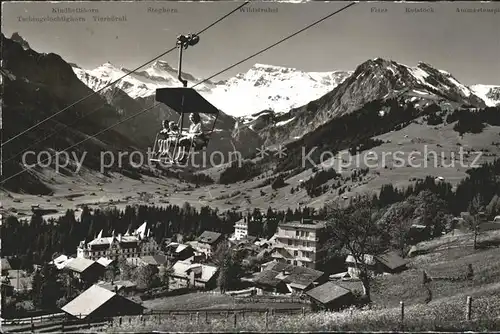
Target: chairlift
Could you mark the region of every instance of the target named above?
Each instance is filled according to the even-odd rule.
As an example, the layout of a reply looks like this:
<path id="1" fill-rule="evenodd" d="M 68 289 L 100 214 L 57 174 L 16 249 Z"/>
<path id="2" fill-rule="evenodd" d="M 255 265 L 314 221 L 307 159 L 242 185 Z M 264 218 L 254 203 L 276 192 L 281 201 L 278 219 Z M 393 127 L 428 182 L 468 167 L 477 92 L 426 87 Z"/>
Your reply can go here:
<path id="1" fill-rule="evenodd" d="M 153 148 L 153 156 L 150 161 L 157 162 L 163 165 L 171 166 L 173 165 L 181 167 L 186 165 L 184 162 L 189 160 L 190 156 L 195 152 L 203 151 L 208 145 L 215 128 L 216 122 L 219 115 L 219 110 L 204 98 L 193 88 L 187 88 L 187 80 L 182 78 L 182 60 L 183 50 L 195 45 L 199 42 L 199 36 L 194 34 L 180 35 L 177 39 L 177 45 L 179 52 L 178 79 L 182 83 L 182 87 L 170 88 L 162 88 L 156 89 L 156 93 L 155 100 L 164 104 L 179 114 L 179 118 L 176 124 L 177 131 L 164 132 L 165 126 L 163 130 L 157 133 Z M 191 134 L 182 129 L 185 114 L 190 114 L 192 118 L 197 118 L 201 124 L 200 114 L 211 114 L 215 115 L 212 127 L 210 131 L 204 131 L 198 136 Z"/>

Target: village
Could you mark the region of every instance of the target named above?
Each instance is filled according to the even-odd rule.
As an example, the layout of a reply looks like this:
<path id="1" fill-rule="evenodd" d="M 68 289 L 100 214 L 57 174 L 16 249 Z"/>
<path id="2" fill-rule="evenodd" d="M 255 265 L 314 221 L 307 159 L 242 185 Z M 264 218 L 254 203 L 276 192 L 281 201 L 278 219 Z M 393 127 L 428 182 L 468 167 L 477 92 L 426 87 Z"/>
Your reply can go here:
<path id="1" fill-rule="evenodd" d="M 135 231 L 121 235 L 102 236 L 102 231 L 94 240 L 81 242 L 76 251 L 76 257 L 61 254 L 48 263 L 59 271 L 68 273 L 89 288 L 60 309 L 75 317 L 93 317 L 95 312 L 102 316 L 104 311 L 106 316 L 141 312 L 140 304 L 124 303 L 125 297 L 133 296 L 138 283 L 130 280 L 106 279 L 106 272 L 120 261 L 124 260 L 127 265 L 133 268 L 147 267 L 151 269 L 152 274 L 162 273 L 168 266 L 169 290 L 192 288 L 203 290 L 213 290 L 217 288 L 217 277 L 219 269 L 212 259 L 217 248 L 226 243 L 231 249 L 253 254 L 262 263 L 249 275 L 241 279 L 240 286 L 247 286 L 239 293 L 247 295 L 299 295 L 329 309 L 339 308 L 352 302 L 352 288 L 342 287 L 342 284 L 334 284 L 331 280 L 357 281 L 356 265 L 352 257 L 346 257 L 346 272 L 322 272 L 324 262 L 322 246 L 321 230 L 325 228 L 325 222 L 310 221 L 305 219 L 298 222 L 287 222 L 279 225 L 277 233 L 269 240 L 261 239 L 248 235 L 248 218 L 236 222 L 234 234 L 228 238 L 220 233 L 205 230 L 195 241 L 183 243 L 176 240 L 166 240 L 159 246 L 152 237 L 146 222 Z M 8 259 L 2 259 L 2 289 L 11 293 L 27 291 L 31 289 L 33 277 L 22 271 L 11 268 Z M 403 270 L 408 262 L 394 252 L 388 253 L 370 258 L 370 264 L 377 273 L 393 273 Z M 105 290 L 116 296 L 107 300 L 89 298 L 90 294 L 100 295 Z M 120 307 L 106 305 L 112 298 L 118 298 Z"/>
<path id="2" fill-rule="evenodd" d="M 50 268 L 73 282 L 68 286 L 79 292 L 73 299 L 67 300 L 51 313 L 83 321 L 97 321 L 104 318 L 145 314 L 149 311 L 143 304 L 144 300 L 152 301 L 170 296 L 207 292 L 232 296 L 255 301 L 281 300 L 296 303 L 295 307 L 307 312 L 321 310 L 335 311 L 353 306 L 359 306 L 361 296 L 365 292 L 360 273 L 361 265 L 367 266 L 372 275 L 396 275 L 407 270 L 413 256 L 420 254 L 417 247 L 412 247 L 408 255 L 395 251 L 388 251 L 375 255 L 365 254 L 362 264 L 351 255 L 347 255 L 342 262 L 330 263 L 326 260 L 324 231 L 327 222 L 304 218 L 299 221 L 284 221 L 279 223 L 276 233 L 269 239 L 255 237 L 248 234 L 249 217 L 245 217 L 235 223 L 234 233 L 228 235 L 206 230 L 194 240 L 183 242 L 181 234 L 174 240 L 168 238 L 159 243 L 155 241 L 146 221 L 134 231 L 128 231 L 124 234 L 104 236 L 102 230 L 93 240 L 81 241 L 74 254 L 60 254 L 46 265 L 38 264 L 31 273 L 15 268 L 7 258 L 2 258 L 2 300 L 11 296 L 24 296 L 27 300 L 32 297 L 37 273 Z M 228 269 L 221 275 L 221 266 L 227 265 L 224 260 L 232 254 L 237 254 L 239 274 L 221 280 L 220 275 L 228 276 Z M 486 229 L 496 230 L 500 223 L 500 217 L 496 217 L 492 222 L 485 222 Z M 412 225 L 413 230 L 417 233 L 426 226 Z M 167 305 L 164 309 L 176 310 L 177 304 Z"/>

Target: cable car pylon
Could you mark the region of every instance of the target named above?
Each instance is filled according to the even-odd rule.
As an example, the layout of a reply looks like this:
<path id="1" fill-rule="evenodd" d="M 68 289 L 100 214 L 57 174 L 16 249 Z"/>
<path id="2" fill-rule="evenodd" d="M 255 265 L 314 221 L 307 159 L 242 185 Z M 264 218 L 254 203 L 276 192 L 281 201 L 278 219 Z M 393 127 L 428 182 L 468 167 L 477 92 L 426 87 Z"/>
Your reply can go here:
<path id="1" fill-rule="evenodd" d="M 179 49 L 178 70 L 178 79 L 182 84 L 182 88 L 161 88 L 156 90 L 155 100 L 163 103 L 175 111 L 180 115 L 177 125 L 178 132 L 175 135 L 169 134 L 170 137 L 166 140 L 159 139 L 160 133 L 157 134 L 155 141 L 153 150 L 157 157 L 149 160 L 171 165 L 179 165 L 180 160 L 184 160 L 186 147 L 178 147 L 181 140 L 190 140 L 187 155 L 187 159 L 194 150 L 205 149 L 209 142 L 209 136 L 213 133 L 218 116 L 219 110 L 202 97 L 199 93 L 192 88 L 187 88 L 188 81 L 182 77 L 182 69 L 183 51 L 189 47 L 198 44 L 199 40 L 199 36 L 195 34 L 178 35 L 176 45 Z M 182 127 L 184 123 L 184 114 L 195 114 L 204 113 L 216 115 L 212 129 L 209 133 L 203 133 L 196 138 L 194 134 L 189 133 L 183 139 Z M 173 149 L 171 151 L 172 142 L 172 138 L 175 142 Z M 195 139 L 199 141 L 195 147 Z M 162 156 L 167 153 L 167 157 Z M 197 116 L 200 123 L 201 119 Z"/>

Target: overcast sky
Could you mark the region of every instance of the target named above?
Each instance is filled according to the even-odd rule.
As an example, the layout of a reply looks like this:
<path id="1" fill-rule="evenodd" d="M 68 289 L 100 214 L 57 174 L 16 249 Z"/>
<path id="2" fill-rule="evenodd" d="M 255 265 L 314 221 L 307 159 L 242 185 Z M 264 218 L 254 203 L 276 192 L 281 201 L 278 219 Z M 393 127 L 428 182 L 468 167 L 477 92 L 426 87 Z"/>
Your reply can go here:
<path id="1" fill-rule="evenodd" d="M 456 8 L 500 8 L 500 3 L 455 3 L 414 4 L 390 3 L 361 3 L 349 8 L 303 33 L 214 79 L 224 79 L 239 72 L 245 72 L 255 63 L 260 63 L 293 67 L 306 71 L 354 70 L 360 63 L 375 57 L 388 58 L 413 67 L 420 60 L 450 72 L 464 84 L 500 84 L 500 13 L 459 13 Z M 53 3 L 33 2 L 7 3 L 2 4 L 2 32 L 9 38 L 13 32 L 19 32 L 37 52 L 55 52 L 69 62 L 73 62 L 84 68 L 93 68 L 107 61 L 128 68 L 133 68 L 156 56 L 172 46 L 178 34 L 199 31 L 237 6 L 235 2 L 196 3 L 156 2 L 91 2 Z M 282 3 L 255 3 L 247 6 L 251 8 L 273 9 L 273 12 L 237 12 L 204 33 L 197 47 L 188 49 L 185 55 L 184 70 L 198 77 L 207 77 L 294 32 L 331 12 L 345 6 L 347 2 L 313 3 L 304 4 Z M 99 14 L 64 14 L 84 17 L 87 22 L 61 23 L 20 22 L 20 17 L 57 16 L 52 8 L 95 8 Z M 94 22 L 92 15 L 126 15 L 127 21 L 122 23 Z M 420 13 L 406 13 L 406 7 L 432 7 L 434 12 Z M 148 13 L 148 7 L 163 8 L 172 13 Z M 177 67 L 177 52 L 163 58 Z M 388 10 L 384 13 L 372 12 L 372 7 Z"/>

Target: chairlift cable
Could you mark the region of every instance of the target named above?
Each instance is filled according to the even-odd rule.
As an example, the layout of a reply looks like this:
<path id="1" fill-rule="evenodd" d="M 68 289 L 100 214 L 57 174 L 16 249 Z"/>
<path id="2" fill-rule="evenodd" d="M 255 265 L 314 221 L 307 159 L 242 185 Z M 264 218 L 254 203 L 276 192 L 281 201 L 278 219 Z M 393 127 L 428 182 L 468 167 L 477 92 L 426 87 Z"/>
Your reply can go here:
<path id="1" fill-rule="evenodd" d="M 274 47 L 304 31 L 316 25 L 342 11 L 356 4 L 357 3 L 352 3 L 318 20 L 296 32 L 266 48 L 239 62 L 234 64 L 202 81 L 198 83 L 191 87 L 192 88 L 202 83 L 207 81 L 216 76 L 240 64 L 245 61 L 250 59 Z M 148 111 L 161 104 L 162 103 L 155 103 L 154 105 L 148 108 L 142 110 L 104 129 L 93 135 L 88 137 L 81 141 L 65 149 L 64 151 L 68 150 L 78 145 L 103 133 L 115 127 Z M 2 181 L 1 184 L 3 184 L 9 180 L 23 173 L 29 169 L 24 169 L 19 172 Z M 43 162 L 45 162 L 53 157 L 52 156 L 47 159 Z M 245 2 L 246 5 L 249 2 Z M 237 7 L 239 8 L 243 6 Z"/>
<path id="2" fill-rule="evenodd" d="M 69 124 L 61 123 L 63 122 L 58 122 L 55 120 L 53 121 L 57 122 L 57 125 L 62 125 L 62 128 L 61 128 L 50 133 L 50 134 L 35 142 L 26 148 L 25 148 L 16 154 L 5 161 L 2 163 L 6 163 L 14 159 L 23 153 L 27 152 L 29 149 L 33 148 L 38 144 L 50 138 L 54 135 L 60 132 L 60 131 L 76 124 L 81 120 L 91 114 L 100 110 L 106 106 L 107 102 L 105 102 L 100 106 L 96 108 L 82 117 L 78 118 L 73 122 Z M 115 86 L 115 91 L 112 93 L 111 100 L 114 98 L 117 93 L 118 89 L 117 90 Z"/>
<path id="3" fill-rule="evenodd" d="M 80 99 L 66 107 L 46 118 L 25 130 L 22 131 L 6 141 L 1 144 L 1 148 L 2 147 L 15 139 L 28 132 L 36 128 L 42 124 L 55 117 L 61 113 L 73 107 L 79 103 L 84 101 L 105 89 L 113 85 L 129 75 L 134 73 L 139 70 L 143 67 L 160 58 L 177 49 L 177 45 L 162 53 L 154 58 L 143 64 L 137 67 L 131 71 L 123 75 L 114 81 L 109 83 L 106 85 L 86 96 Z M 242 4 L 233 10 L 203 29 L 195 35 L 199 35 L 206 31 L 241 8 L 249 3 L 251 1 L 247 1 Z"/>
<path id="4" fill-rule="evenodd" d="M 132 115 L 114 124 L 113 124 L 106 128 L 70 146 L 62 151 L 60 152 L 64 152 L 89 140 L 94 138 L 111 129 L 140 115 L 154 108 L 161 103 L 155 103 L 155 104 Z M 3 184 L 9 180 L 29 170 L 26 168 L 11 176 L 2 181 L 1 184 Z M 38 163 L 44 163 L 55 157 L 57 153 L 42 161 Z"/>
<path id="5" fill-rule="evenodd" d="M 299 34 L 320 23 L 340 12 L 356 4 L 355 2 L 350 4 L 322 18 L 316 21 L 288 36 L 273 44 L 234 64 L 222 70 L 190 87 L 193 88 L 233 68 L 250 59 L 255 57 L 276 46 Z"/>

